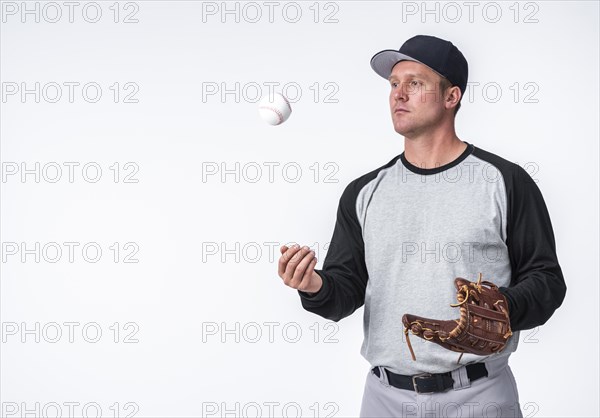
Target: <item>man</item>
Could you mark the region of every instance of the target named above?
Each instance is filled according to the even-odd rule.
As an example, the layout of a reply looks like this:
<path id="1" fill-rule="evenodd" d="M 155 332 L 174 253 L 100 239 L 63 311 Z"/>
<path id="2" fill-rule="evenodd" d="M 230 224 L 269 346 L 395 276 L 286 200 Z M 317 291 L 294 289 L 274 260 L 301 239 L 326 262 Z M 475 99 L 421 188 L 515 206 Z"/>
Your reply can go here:
<path id="1" fill-rule="evenodd" d="M 297 289 L 304 309 L 337 322 L 364 304 L 364 341 L 360 352 L 372 366 L 367 375 L 360 416 L 521 416 L 517 387 L 508 363 L 509 355 L 516 350 L 520 331 L 544 324 L 564 300 L 566 287 L 556 253 L 554 236 L 547 208 L 537 185 L 521 167 L 458 138 L 455 132 L 454 119 L 467 85 L 468 65 L 462 53 L 450 42 L 431 36 L 418 35 L 406 41 L 399 50 L 384 50 L 372 57 L 371 64 L 374 71 L 390 82 L 389 104 L 395 131 L 404 136 L 404 152 L 384 165 L 352 181 L 345 189 L 340 199 L 333 236 L 322 270 L 314 270 L 316 259 L 307 247 L 282 247 L 278 274 L 288 286 Z M 502 309 L 512 333 L 505 333 L 506 343 L 500 351 L 484 356 L 461 350 L 461 362 L 457 365 L 457 352 L 426 339 L 413 338 L 414 361 L 407 345 L 402 318 L 407 312 L 447 321 L 458 318 L 457 308 L 449 305 L 458 298 L 454 280 L 457 276 L 472 281 L 482 275 L 496 286 L 495 303 L 506 304 Z M 480 284 L 469 286 L 476 298 Z"/>

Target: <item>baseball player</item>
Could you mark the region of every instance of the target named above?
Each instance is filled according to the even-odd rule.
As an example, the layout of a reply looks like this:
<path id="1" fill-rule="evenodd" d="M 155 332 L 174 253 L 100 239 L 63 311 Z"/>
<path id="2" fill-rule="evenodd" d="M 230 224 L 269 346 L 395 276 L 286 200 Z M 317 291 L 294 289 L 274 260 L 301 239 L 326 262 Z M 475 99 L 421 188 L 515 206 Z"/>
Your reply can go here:
<path id="1" fill-rule="evenodd" d="M 321 270 L 315 270 L 316 259 L 309 247 L 282 246 L 278 272 L 286 285 L 298 290 L 303 308 L 333 321 L 342 320 L 364 304 L 364 340 L 360 352 L 371 365 L 366 378 L 360 414 L 364 417 L 439 416 L 522 416 L 517 387 L 507 360 L 517 347 L 520 331 L 544 324 L 565 299 L 566 287 L 555 249 L 555 241 L 549 214 L 540 190 L 525 169 L 456 136 L 454 120 L 467 86 L 468 66 L 465 57 L 453 43 L 433 36 L 418 35 L 406 41 L 399 50 L 384 50 L 371 57 L 371 68 L 390 84 L 389 103 L 394 130 L 404 137 L 404 152 L 382 166 L 350 182 L 340 197 L 333 237 Z"/>

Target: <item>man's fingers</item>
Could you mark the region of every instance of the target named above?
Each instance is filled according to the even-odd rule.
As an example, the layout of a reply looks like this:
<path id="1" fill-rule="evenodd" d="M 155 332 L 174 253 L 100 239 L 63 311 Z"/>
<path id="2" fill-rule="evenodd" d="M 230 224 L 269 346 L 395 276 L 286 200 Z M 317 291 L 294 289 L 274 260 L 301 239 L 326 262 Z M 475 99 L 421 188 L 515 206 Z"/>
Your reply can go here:
<path id="1" fill-rule="evenodd" d="M 290 250 L 283 256 L 288 258 L 288 260 L 285 269 L 284 276 L 288 282 L 292 279 L 297 267 L 304 257 L 311 249 L 306 246 L 300 247 L 294 251 Z"/>
<path id="2" fill-rule="evenodd" d="M 295 246 L 289 247 L 284 246 L 280 249 L 287 248 L 280 258 L 278 264 L 278 273 L 281 278 L 284 278 L 285 273 L 288 263 L 296 252 L 300 250 L 300 247 L 295 248 Z"/>
<path id="3" fill-rule="evenodd" d="M 283 246 L 279 248 L 283 253 L 278 262 L 278 268 L 279 276 L 284 280 L 284 284 L 297 289 L 306 278 L 309 279 L 304 283 L 305 287 L 310 284 L 310 277 L 316 264 L 315 252 L 311 250 L 308 246 L 302 246 L 295 245 L 291 247 Z"/>
<path id="4" fill-rule="evenodd" d="M 317 263 L 317 259 L 315 256 L 310 262 L 307 268 L 306 269 L 304 274 L 298 287 L 298 290 L 303 290 L 307 288 L 311 283 L 311 281 L 314 271 L 314 269 Z"/>
<path id="5" fill-rule="evenodd" d="M 315 252 L 309 249 L 302 251 L 303 258 L 299 262 L 295 263 L 296 265 L 291 276 L 290 285 L 296 289 L 301 282 L 306 270 L 310 263 L 315 257 Z M 286 271 L 286 275 L 291 267 L 293 260 L 288 264 L 288 268 Z"/>

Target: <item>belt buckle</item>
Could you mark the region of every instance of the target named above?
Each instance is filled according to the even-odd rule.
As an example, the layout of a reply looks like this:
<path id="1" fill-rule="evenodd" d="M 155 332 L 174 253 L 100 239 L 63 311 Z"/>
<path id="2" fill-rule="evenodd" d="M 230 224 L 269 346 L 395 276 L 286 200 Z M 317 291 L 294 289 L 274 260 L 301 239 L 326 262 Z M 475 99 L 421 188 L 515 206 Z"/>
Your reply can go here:
<path id="1" fill-rule="evenodd" d="M 433 375 L 429 373 L 422 373 L 420 374 L 419 374 L 412 376 L 413 387 L 415 392 L 421 394 L 428 393 L 432 393 L 436 392 L 434 391 L 423 392 L 419 391 L 416 379 L 421 378 L 427 377 L 431 377 Z"/>

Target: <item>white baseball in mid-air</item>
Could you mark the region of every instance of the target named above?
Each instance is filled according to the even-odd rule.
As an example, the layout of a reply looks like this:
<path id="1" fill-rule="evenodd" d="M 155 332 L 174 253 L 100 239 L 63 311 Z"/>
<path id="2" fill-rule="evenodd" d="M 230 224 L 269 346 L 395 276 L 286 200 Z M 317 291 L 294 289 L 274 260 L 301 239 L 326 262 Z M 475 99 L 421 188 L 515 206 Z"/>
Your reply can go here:
<path id="1" fill-rule="evenodd" d="M 292 110 L 289 102 L 281 93 L 275 93 L 271 95 L 268 94 L 261 99 L 259 103 L 259 115 L 263 120 L 272 125 L 279 125 L 288 119 Z"/>

